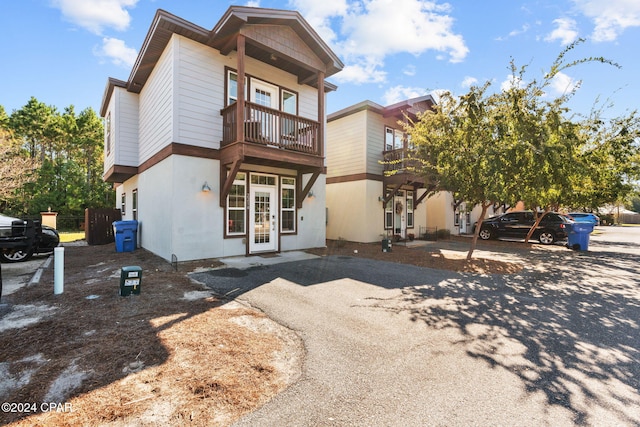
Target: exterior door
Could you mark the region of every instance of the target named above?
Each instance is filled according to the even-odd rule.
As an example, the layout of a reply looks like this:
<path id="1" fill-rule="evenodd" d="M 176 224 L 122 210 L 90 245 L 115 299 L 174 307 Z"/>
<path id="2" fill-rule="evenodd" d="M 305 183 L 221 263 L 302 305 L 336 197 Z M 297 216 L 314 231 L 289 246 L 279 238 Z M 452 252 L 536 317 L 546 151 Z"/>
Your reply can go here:
<path id="1" fill-rule="evenodd" d="M 256 104 L 276 110 L 279 110 L 279 92 L 277 87 L 258 80 L 251 79 L 251 88 L 250 101 Z M 276 142 L 277 138 L 279 125 L 277 116 L 269 112 L 254 110 L 252 120 L 259 123 L 261 135 L 267 142 Z"/>
<path id="2" fill-rule="evenodd" d="M 250 191 L 249 253 L 266 252 L 277 251 L 277 209 L 276 188 L 267 186 L 252 185 Z"/>
<path id="3" fill-rule="evenodd" d="M 406 224 L 406 202 L 405 195 L 404 191 L 398 191 L 394 199 L 394 234 L 398 235 L 402 238 L 405 238 Z"/>

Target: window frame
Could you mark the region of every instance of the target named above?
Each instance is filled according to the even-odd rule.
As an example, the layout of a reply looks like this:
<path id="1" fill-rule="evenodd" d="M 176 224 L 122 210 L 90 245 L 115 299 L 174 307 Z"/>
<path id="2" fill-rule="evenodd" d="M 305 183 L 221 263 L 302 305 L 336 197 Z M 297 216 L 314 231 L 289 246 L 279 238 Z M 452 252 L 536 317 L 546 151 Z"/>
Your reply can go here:
<path id="1" fill-rule="evenodd" d="M 247 215 L 246 213 L 248 208 L 247 204 L 248 196 L 248 172 L 238 172 L 235 178 L 228 195 L 227 196 L 225 214 L 225 237 L 235 237 L 246 236 L 247 232 Z M 238 212 L 242 212 L 243 223 L 242 224 L 242 231 L 230 231 L 230 211 Z M 239 207 L 237 206 L 231 206 L 230 199 L 233 193 L 234 187 L 243 187 L 242 193 L 244 196 L 242 200 L 243 205 Z M 243 179 L 239 179 L 239 175 L 245 178 Z M 237 196 L 241 193 L 238 193 L 233 196 Z"/>
<path id="2" fill-rule="evenodd" d="M 414 192 L 411 190 L 406 190 L 406 211 L 407 209 L 406 218 L 406 225 L 407 229 L 412 229 L 415 227 L 414 222 L 414 210 L 415 212 L 414 203 Z"/>
<path id="3" fill-rule="evenodd" d="M 126 214 L 126 193 L 124 190 L 121 195 L 121 205 L 120 209 L 121 211 L 121 215 L 124 217 Z"/>
<path id="4" fill-rule="evenodd" d="M 137 188 L 132 190 L 132 219 L 137 221 L 138 217 L 138 190 Z"/>
<path id="5" fill-rule="evenodd" d="M 293 234 L 297 233 L 297 209 L 296 200 L 297 196 L 296 185 L 296 178 L 287 176 L 280 176 L 280 232 L 283 234 Z M 284 197 L 284 190 L 293 190 L 293 198 L 291 207 L 285 208 Z M 293 216 L 292 229 L 284 229 L 284 212 L 291 212 Z M 284 180 L 290 180 L 294 183 L 285 183 Z"/>

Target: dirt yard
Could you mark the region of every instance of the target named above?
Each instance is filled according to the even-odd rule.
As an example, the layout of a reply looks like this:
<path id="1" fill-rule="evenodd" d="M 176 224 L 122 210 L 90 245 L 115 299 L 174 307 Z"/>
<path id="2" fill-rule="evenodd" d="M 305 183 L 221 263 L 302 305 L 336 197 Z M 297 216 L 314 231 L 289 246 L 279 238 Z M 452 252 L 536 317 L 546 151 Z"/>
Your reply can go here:
<path id="1" fill-rule="evenodd" d="M 63 295 L 53 295 L 53 265 L 45 270 L 39 284 L 28 286 L 2 300 L 9 305 L 0 314 L 0 402 L 10 403 L 0 413 L 0 423 L 15 426 L 69 426 L 88 425 L 133 426 L 162 425 L 227 425 L 263 404 L 298 378 L 301 371 L 304 348 L 295 334 L 271 321 L 259 312 L 235 302 L 221 301 L 200 285 L 188 279 L 187 272 L 217 267 L 221 264 L 214 260 L 179 264 L 177 272 L 171 264 L 143 250 L 127 253 L 115 253 L 114 245 L 94 246 L 72 246 L 65 246 L 65 281 Z M 439 251 L 431 252 L 394 245 L 392 252 L 382 253 L 380 245 L 329 241 L 327 248 L 308 251 L 320 255 L 350 255 L 459 271 L 506 274 L 521 270 L 519 265 L 495 259 L 478 258 L 467 262 L 463 256 Z M 125 266 L 142 266 L 141 295 L 119 296 L 120 269 Z"/>

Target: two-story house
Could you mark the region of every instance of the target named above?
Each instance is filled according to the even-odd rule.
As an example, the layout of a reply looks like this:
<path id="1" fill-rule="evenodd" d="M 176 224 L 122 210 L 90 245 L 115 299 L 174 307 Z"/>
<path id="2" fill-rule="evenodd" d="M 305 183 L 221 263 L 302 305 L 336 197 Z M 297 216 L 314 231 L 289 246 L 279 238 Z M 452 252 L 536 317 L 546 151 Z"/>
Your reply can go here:
<path id="1" fill-rule="evenodd" d="M 363 242 L 380 241 L 382 237 L 407 238 L 411 235 L 418 237 L 421 228 L 426 227 L 426 209 L 424 201 L 427 194 L 427 183 L 422 175 L 415 173 L 409 154 L 413 148 L 399 121 L 404 121 L 408 117 L 415 119 L 417 113 L 432 108 L 434 101 L 428 94 L 384 107 L 370 101 L 365 101 L 331 114 L 327 117 L 327 177 L 326 181 L 327 225 L 327 238 Z"/>
<path id="2" fill-rule="evenodd" d="M 157 12 L 127 81 L 108 79 L 100 111 L 105 120 L 104 180 L 115 184 L 117 201 L 124 218 L 139 220 L 138 245 L 168 260 L 175 256 L 179 261 L 320 247 L 325 245 L 325 162 L 326 94 L 337 87 L 324 80 L 344 68 L 341 61 L 297 11 L 231 6 L 212 29 L 208 30 L 161 10 Z"/>

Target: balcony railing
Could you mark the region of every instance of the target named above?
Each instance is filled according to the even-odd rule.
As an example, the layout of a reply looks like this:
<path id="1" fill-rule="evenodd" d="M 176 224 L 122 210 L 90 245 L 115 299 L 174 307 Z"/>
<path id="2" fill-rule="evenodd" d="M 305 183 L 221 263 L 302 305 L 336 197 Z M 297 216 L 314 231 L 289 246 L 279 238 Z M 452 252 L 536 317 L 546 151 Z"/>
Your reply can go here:
<path id="1" fill-rule="evenodd" d="M 233 103 L 221 111 L 223 118 L 223 134 L 222 147 L 240 141 L 248 142 L 317 155 L 322 155 L 322 150 L 318 140 L 319 123 L 314 121 L 249 102 L 245 102 L 243 118 L 244 139 L 238 136 L 236 123 L 237 117 L 237 103 Z"/>
<path id="2" fill-rule="evenodd" d="M 412 151 L 407 149 L 397 149 L 383 152 L 383 169 L 385 175 L 391 175 L 399 173 L 405 173 L 419 176 L 421 168 L 421 162 L 412 156 Z"/>

